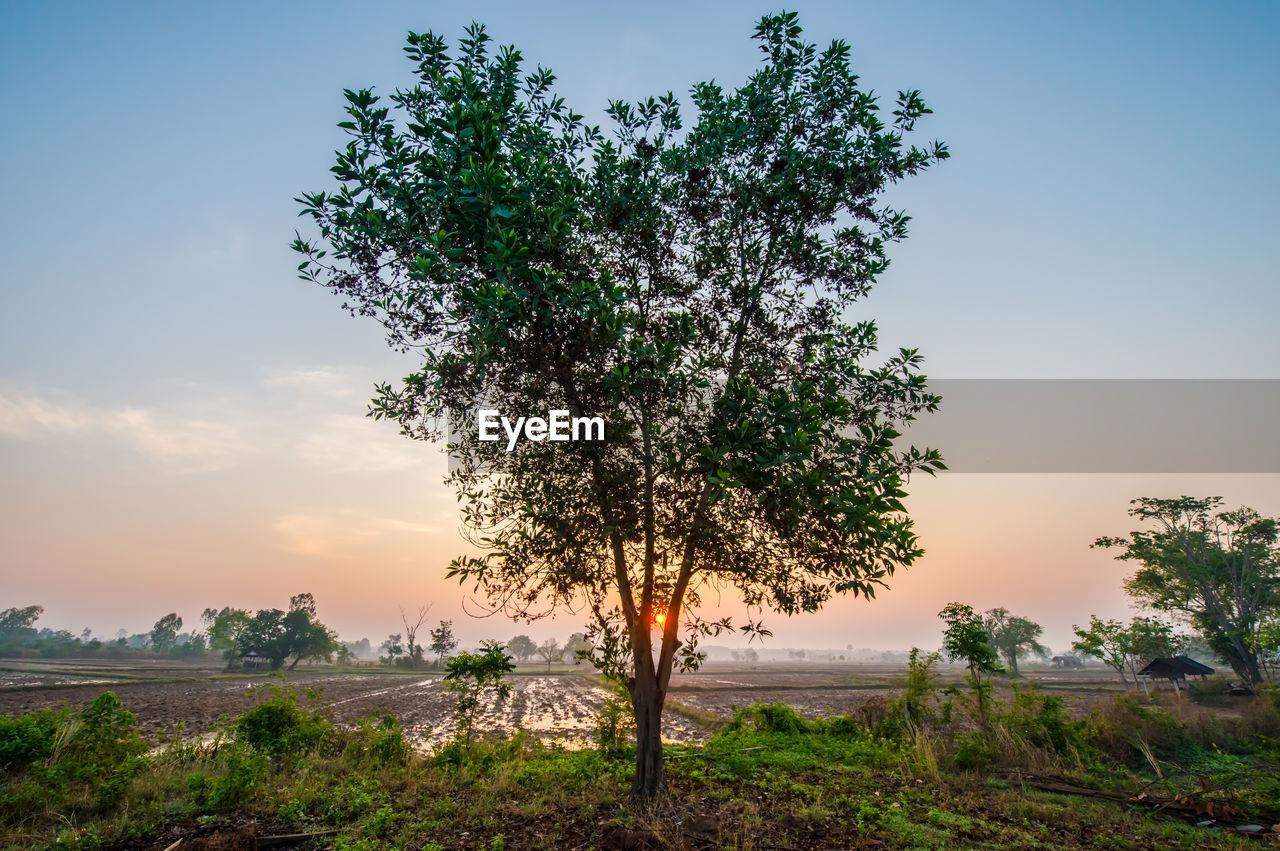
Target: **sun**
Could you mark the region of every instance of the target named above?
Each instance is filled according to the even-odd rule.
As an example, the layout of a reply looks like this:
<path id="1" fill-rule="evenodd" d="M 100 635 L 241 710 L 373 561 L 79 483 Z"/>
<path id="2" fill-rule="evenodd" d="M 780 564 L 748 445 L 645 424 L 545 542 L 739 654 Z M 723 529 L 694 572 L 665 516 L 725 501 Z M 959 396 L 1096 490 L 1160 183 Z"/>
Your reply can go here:
<path id="1" fill-rule="evenodd" d="M 655 622 L 659 625 L 665 624 L 665 613 L 659 613 L 655 615 Z"/>

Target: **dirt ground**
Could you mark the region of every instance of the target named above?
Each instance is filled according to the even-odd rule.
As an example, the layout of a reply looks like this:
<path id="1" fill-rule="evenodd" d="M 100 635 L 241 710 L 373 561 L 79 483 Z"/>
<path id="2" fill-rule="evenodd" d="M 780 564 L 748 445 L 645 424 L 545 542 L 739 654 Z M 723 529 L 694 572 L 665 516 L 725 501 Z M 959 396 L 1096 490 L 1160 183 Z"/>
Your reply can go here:
<path id="1" fill-rule="evenodd" d="M 10 715 L 42 707 L 83 704 L 110 688 L 137 717 L 146 735 L 173 730 L 181 721 L 187 734 L 205 733 L 222 715 L 235 715 L 252 704 L 251 688 L 274 679 L 261 673 L 226 674 L 215 668 L 192 665 L 0 660 L 0 714 Z M 809 716 L 853 713 L 869 699 L 891 699 L 900 687 L 905 672 L 899 664 L 773 662 L 753 664 L 712 662 L 696 673 L 674 675 L 669 695 L 674 702 L 729 718 L 734 708 L 761 702 L 785 702 Z M 336 723 L 353 723 L 372 714 L 394 714 L 417 742 L 431 747 L 452 736 L 451 698 L 443 689 L 439 672 L 394 672 L 375 667 L 338 670 L 315 667 L 287 673 L 288 681 L 317 690 Z M 488 706 L 480 729 L 503 733 L 520 728 L 573 747 L 589 739 L 597 712 L 608 695 L 592 674 L 574 669 L 549 672 L 541 666 L 522 666 L 512 678 L 513 695 L 502 707 Z M 1031 667 L 1024 671 L 1026 679 L 1045 691 L 1063 696 L 1070 712 L 1078 716 L 1122 687 L 1110 669 L 1063 671 Z M 664 738 L 673 741 L 699 741 L 711 732 L 709 725 L 682 716 L 678 710 L 664 713 Z M 961 670 L 944 668 L 943 681 L 961 682 Z"/>

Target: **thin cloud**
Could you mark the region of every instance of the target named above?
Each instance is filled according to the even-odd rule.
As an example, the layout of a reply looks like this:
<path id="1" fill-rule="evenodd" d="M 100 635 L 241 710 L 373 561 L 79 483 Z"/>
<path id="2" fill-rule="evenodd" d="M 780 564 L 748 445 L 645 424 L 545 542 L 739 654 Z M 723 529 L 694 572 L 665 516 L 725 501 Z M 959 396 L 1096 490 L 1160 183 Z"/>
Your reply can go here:
<path id="1" fill-rule="evenodd" d="M 294 513 L 281 516 L 272 525 L 272 529 L 281 537 L 280 548 L 299 555 L 326 558 L 335 558 L 358 553 L 371 540 L 399 534 L 434 534 L 443 530 L 438 526 L 373 515 L 353 510 L 337 510 L 315 513 Z"/>
<path id="2" fill-rule="evenodd" d="M 240 428 L 232 423 L 199 418 L 175 416 L 143 408 L 104 408 L 79 400 L 55 402 L 39 397 L 17 394 L 0 393 L 0 435 L 18 440 L 35 441 L 69 435 L 101 434 L 119 439 L 171 471 L 181 473 L 200 473 L 220 470 L 234 465 L 242 453 L 243 440 Z"/>

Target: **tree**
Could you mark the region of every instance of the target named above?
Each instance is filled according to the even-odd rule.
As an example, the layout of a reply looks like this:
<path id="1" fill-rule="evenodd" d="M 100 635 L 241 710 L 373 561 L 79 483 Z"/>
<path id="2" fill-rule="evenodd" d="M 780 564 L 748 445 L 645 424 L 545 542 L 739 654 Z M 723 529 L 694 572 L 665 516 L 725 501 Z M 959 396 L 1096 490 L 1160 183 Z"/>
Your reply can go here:
<path id="1" fill-rule="evenodd" d="M 452 621 L 443 620 L 439 622 L 439 627 L 430 631 L 431 644 L 430 649 L 437 655 L 439 663 L 443 663 L 445 657 L 458 647 L 458 642 L 452 631 Z"/>
<path id="2" fill-rule="evenodd" d="M 1085 629 L 1073 624 L 1073 630 L 1079 639 L 1072 643 L 1072 650 L 1099 659 L 1117 671 L 1126 687 L 1130 684 L 1125 675 L 1125 669 L 1129 663 L 1130 637 L 1123 624 L 1113 619 L 1103 621 L 1095 615 L 1091 615 L 1089 628 Z"/>
<path id="3" fill-rule="evenodd" d="M 1268 613 L 1280 607 L 1280 554 L 1277 519 L 1265 518 L 1246 506 L 1230 511 L 1220 510 L 1222 497 L 1196 498 L 1185 496 L 1174 499 L 1141 498 L 1131 501 L 1130 515 L 1155 528 L 1132 531 L 1126 538 L 1099 537 L 1092 546 L 1120 549 L 1119 560 L 1139 562 L 1140 567 L 1125 583 L 1126 590 L 1137 600 L 1160 612 L 1183 615 L 1208 641 L 1210 646 L 1249 684 L 1263 682 L 1256 649 L 1259 627 Z"/>
<path id="4" fill-rule="evenodd" d="M 511 685 L 505 681 L 505 676 L 515 668 L 511 656 L 507 655 L 506 649 L 499 641 L 485 640 L 479 653 L 463 652 L 450 659 L 444 679 L 444 688 L 457 695 L 454 710 L 456 735 L 469 748 L 474 727 L 486 696 L 492 696 L 499 707 L 511 693 Z"/>
<path id="5" fill-rule="evenodd" d="M 517 658 L 522 662 L 526 660 L 537 652 L 537 645 L 528 635 L 518 635 L 511 640 L 508 645 L 508 650 Z"/>
<path id="6" fill-rule="evenodd" d="M 241 655 L 252 652 L 257 653 L 267 658 L 273 670 L 279 669 L 292 657 L 289 670 L 305 659 L 331 660 L 338 647 L 337 636 L 316 619 L 316 608 L 313 596 L 308 593 L 291 597 L 288 613 L 277 609 L 262 609 L 252 617 L 239 637 L 239 651 Z"/>
<path id="7" fill-rule="evenodd" d="M 405 635 L 407 639 L 409 664 L 413 667 L 419 666 L 423 660 L 423 648 L 416 643 L 416 636 L 432 605 L 419 606 L 415 622 L 411 626 L 408 616 L 403 607 L 399 607 L 405 629 Z"/>
<path id="8" fill-rule="evenodd" d="M 6 631 L 15 630 L 28 630 L 33 629 L 35 624 L 43 613 L 44 607 L 37 605 L 19 608 L 13 607 L 0 611 L 0 634 Z"/>
<path id="9" fill-rule="evenodd" d="M 576 663 L 582 658 L 590 659 L 594 647 L 584 633 L 572 633 L 566 642 L 563 649 L 564 658 L 572 660 Z"/>
<path id="10" fill-rule="evenodd" d="M 1019 657 L 1046 655 L 1047 649 L 1037 641 L 1043 631 L 1040 625 L 1022 617 L 1011 615 L 1004 607 L 997 607 L 985 612 L 984 625 L 992 645 L 1007 662 L 1011 677 L 1020 677 L 1018 666 Z"/>
<path id="11" fill-rule="evenodd" d="M 1103 621 L 1092 615 L 1088 630 L 1072 625 L 1078 640 L 1072 643 L 1073 650 L 1099 659 L 1118 672 L 1126 688 L 1129 682 L 1125 675 L 1126 667 L 1136 684 L 1140 683 L 1138 668 L 1155 658 L 1174 655 L 1176 648 L 1176 640 L 1170 625 L 1150 617 L 1134 617 L 1127 627 L 1114 619 Z"/>
<path id="12" fill-rule="evenodd" d="M 662 789 L 661 718 L 671 673 L 699 665 L 698 639 L 735 628 L 732 619 L 705 620 L 698 613 L 704 594 L 728 589 L 747 607 L 742 633 L 763 638 L 763 609 L 787 615 L 818 610 L 836 593 L 868 596 L 922 553 L 902 500 L 908 473 L 942 468 L 937 451 L 894 446 L 899 427 L 940 402 L 926 390 L 919 353 L 907 349 L 867 367 L 878 347 L 874 322 L 845 320 L 887 265 L 886 245 L 905 237 L 909 216 L 882 204 L 888 187 L 948 156 L 944 145 L 908 146 L 903 139 L 929 111 L 916 91 L 900 92 L 888 124 L 849 66 L 849 45 L 836 40 L 823 52 L 803 41 L 795 13 L 763 17 L 755 32 L 764 64 L 736 91 L 708 82 L 692 86 L 689 125 L 674 95 L 609 105 L 610 138 L 550 94 L 551 71 L 522 72 L 518 50 L 491 51 L 483 28 L 472 24 L 454 56 L 436 33 L 410 34 L 406 51 L 417 68 L 418 84 L 383 101 L 368 90 L 346 92 L 349 141 L 332 170 L 339 186 L 298 199 L 320 234 L 315 243 L 298 235 L 299 274 L 338 293 L 351 310 L 380 320 L 392 346 L 423 358 L 402 385 L 381 384 L 370 413 L 397 422 L 408 437 L 431 440 L 449 433 L 463 520 L 482 554 L 456 559 L 449 571 L 510 616 L 525 619 L 586 605 L 598 669 L 627 683 L 636 722 L 637 758 L 632 794 L 651 798 Z M 492 442 L 478 434 L 476 408 L 500 399 L 510 412 L 560 411 L 605 422 L 605 440 Z"/>
<path id="13" fill-rule="evenodd" d="M 181 628 L 183 623 L 182 618 L 175 613 L 170 613 L 157 620 L 149 634 L 149 641 L 156 650 L 162 653 L 168 652 L 176 643 L 178 632 Z"/>
<path id="14" fill-rule="evenodd" d="M 987 726 L 990 683 L 983 681 L 982 676 L 1002 672 L 997 651 L 991 644 L 983 619 L 968 605 L 953 601 L 942 609 L 939 615 L 946 625 L 943 638 L 943 649 L 950 661 L 963 660 L 968 668 L 968 680 L 975 694 L 980 724 Z"/>
<path id="15" fill-rule="evenodd" d="M 397 662 L 399 657 L 405 653 L 404 649 L 402 645 L 402 638 L 401 634 L 392 634 L 381 644 L 380 649 L 387 654 L 380 660 L 385 664 L 394 666 Z"/>
<path id="16" fill-rule="evenodd" d="M 550 673 L 552 663 L 560 661 L 563 657 L 563 650 L 559 647 L 558 640 L 554 638 L 548 638 L 543 643 L 538 646 L 537 652 L 547 664 L 548 668 L 548 673 Z"/>
<path id="17" fill-rule="evenodd" d="M 247 610 L 225 607 L 220 610 L 208 607 L 203 611 L 202 616 L 209 648 L 220 653 L 229 668 L 241 652 L 240 647 L 242 635 L 246 632 L 253 617 Z"/>

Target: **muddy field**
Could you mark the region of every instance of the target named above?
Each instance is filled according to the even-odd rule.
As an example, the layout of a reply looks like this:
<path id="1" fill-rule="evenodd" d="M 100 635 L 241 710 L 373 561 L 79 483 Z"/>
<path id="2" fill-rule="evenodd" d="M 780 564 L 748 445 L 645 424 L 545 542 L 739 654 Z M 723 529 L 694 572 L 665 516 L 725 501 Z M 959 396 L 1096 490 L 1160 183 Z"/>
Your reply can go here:
<path id="1" fill-rule="evenodd" d="M 182 724 L 189 735 L 207 732 L 222 715 L 235 715 L 254 703 L 253 689 L 275 679 L 262 674 L 226 674 L 216 669 L 188 666 L 0 662 L 0 714 L 13 714 L 41 707 L 82 704 L 111 688 L 136 715 L 144 732 L 153 736 Z M 869 700 L 891 699 L 900 687 L 904 671 L 896 665 L 774 663 L 757 665 L 710 663 L 697 673 L 674 676 L 669 696 L 673 703 L 664 718 L 664 738 L 674 742 L 703 740 L 715 727 L 703 713 L 728 718 L 734 709 L 759 702 L 785 702 L 809 716 L 854 713 Z M 317 668 L 289 672 L 288 681 L 320 691 L 320 700 L 337 723 L 349 724 L 372 715 L 393 714 L 420 745 L 433 747 L 452 736 L 451 697 L 443 690 L 440 673 L 391 672 L 376 668 L 336 671 Z M 512 677 L 513 695 L 503 706 L 487 706 L 481 730 L 503 733 L 522 728 L 548 740 L 576 747 L 589 740 L 598 710 L 608 695 L 592 674 L 575 669 L 550 672 L 538 666 L 523 667 Z M 1075 716 L 1121 688 L 1113 672 L 1104 669 L 1070 672 L 1031 669 L 1025 677 L 1045 691 L 1062 695 Z M 960 671 L 944 671 L 944 680 L 960 682 Z M 702 711 L 682 714 L 683 706 Z"/>

